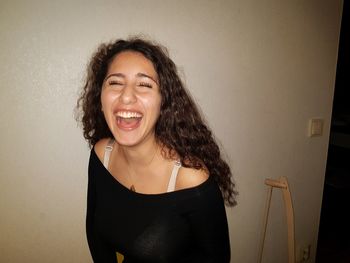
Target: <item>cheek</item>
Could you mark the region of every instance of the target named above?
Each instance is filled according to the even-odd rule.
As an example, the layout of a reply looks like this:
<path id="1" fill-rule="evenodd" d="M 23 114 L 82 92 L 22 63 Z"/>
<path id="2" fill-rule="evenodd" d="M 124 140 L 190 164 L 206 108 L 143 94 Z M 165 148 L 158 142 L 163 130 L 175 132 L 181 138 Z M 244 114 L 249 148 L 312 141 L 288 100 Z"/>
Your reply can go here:
<path id="1" fill-rule="evenodd" d="M 102 109 L 104 110 L 108 109 L 115 100 L 116 94 L 111 93 L 113 92 L 104 91 L 104 89 L 101 93 L 101 101 Z"/>
<path id="2" fill-rule="evenodd" d="M 160 112 L 161 101 L 160 97 L 153 97 L 150 99 L 145 99 L 143 102 L 143 104 L 148 111 L 150 111 L 154 117 L 158 117 Z"/>
<path id="3" fill-rule="evenodd" d="M 106 104 L 106 92 L 102 91 L 101 94 L 100 98 L 102 107 L 102 109 L 104 109 Z"/>
<path id="4" fill-rule="evenodd" d="M 155 107 L 155 108 L 157 112 L 157 120 L 160 114 L 161 106 L 161 104 L 162 100 L 160 94 L 156 102 Z"/>

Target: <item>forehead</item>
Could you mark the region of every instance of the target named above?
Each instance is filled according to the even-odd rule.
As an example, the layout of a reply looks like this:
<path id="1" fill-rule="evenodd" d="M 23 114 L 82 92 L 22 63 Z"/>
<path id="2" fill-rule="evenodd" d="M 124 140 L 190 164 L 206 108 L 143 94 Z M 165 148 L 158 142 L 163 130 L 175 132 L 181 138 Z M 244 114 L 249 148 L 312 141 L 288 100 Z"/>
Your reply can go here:
<path id="1" fill-rule="evenodd" d="M 134 51 L 123 51 L 115 56 L 112 61 L 109 65 L 108 70 L 109 73 L 117 71 L 121 71 L 140 72 L 151 74 L 154 76 L 157 76 L 153 63 L 142 54 L 142 53 Z"/>

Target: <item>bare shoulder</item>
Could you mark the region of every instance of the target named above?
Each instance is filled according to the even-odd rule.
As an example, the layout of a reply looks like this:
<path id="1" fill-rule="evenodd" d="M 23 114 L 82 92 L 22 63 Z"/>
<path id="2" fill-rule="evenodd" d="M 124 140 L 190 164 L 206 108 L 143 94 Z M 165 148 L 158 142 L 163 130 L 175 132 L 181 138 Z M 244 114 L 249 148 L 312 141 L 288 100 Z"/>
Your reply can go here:
<path id="1" fill-rule="evenodd" d="M 178 174 L 176 184 L 176 190 L 179 190 L 198 186 L 204 182 L 209 178 L 209 174 L 206 170 L 202 169 L 199 170 L 192 168 L 181 167 Z"/>
<path id="2" fill-rule="evenodd" d="M 106 147 L 109 140 L 109 138 L 104 138 L 100 140 L 95 144 L 94 149 L 97 155 L 100 160 L 103 160 L 104 156 L 105 148 Z"/>

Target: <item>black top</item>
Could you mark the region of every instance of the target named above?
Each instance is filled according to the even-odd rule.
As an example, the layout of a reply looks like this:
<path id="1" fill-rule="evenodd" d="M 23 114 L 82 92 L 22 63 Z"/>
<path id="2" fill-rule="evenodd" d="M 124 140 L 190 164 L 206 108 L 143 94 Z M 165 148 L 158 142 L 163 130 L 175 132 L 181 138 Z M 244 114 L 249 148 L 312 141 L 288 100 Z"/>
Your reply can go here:
<path id="1" fill-rule="evenodd" d="M 157 194 L 144 194 L 133 192 L 121 184 L 107 171 L 92 148 L 90 157 L 86 225 L 88 243 L 94 262 L 104 263 L 117 262 L 116 251 L 124 255 L 123 263 L 140 262 L 150 262 L 154 263 L 163 262 L 230 262 L 230 248 L 227 222 L 223 199 L 216 183 L 211 177 L 199 186 L 167 193 Z"/>

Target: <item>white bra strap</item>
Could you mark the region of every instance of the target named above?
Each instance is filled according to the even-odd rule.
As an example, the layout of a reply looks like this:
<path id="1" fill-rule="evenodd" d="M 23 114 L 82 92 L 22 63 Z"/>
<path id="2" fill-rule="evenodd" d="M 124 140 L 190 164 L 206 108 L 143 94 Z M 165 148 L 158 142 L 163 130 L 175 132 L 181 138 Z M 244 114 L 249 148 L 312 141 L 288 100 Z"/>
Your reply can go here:
<path id="1" fill-rule="evenodd" d="M 114 143 L 114 139 L 109 139 L 109 140 L 105 148 L 103 163 L 104 167 L 108 170 L 108 166 L 111 152 L 112 152 Z"/>
<path id="2" fill-rule="evenodd" d="M 169 181 L 168 186 L 167 192 L 171 192 L 175 190 L 176 181 L 179 169 L 181 166 L 181 165 L 180 161 L 175 161 L 171 176 Z"/>

